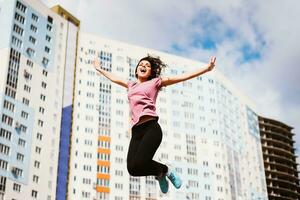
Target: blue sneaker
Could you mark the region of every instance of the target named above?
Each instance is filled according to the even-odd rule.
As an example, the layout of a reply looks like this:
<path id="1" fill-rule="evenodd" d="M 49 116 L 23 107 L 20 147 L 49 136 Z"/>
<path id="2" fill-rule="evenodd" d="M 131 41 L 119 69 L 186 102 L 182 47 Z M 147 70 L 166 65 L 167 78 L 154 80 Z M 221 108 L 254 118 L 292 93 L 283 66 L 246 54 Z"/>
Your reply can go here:
<path id="1" fill-rule="evenodd" d="M 181 187 L 182 183 L 182 181 L 179 176 L 175 171 L 176 170 L 171 169 L 167 176 L 175 187 L 175 188 L 179 189 Z"/>
<path id="2" fill-rule="evenodd" d="M 158 180 L 162 194 L 163 192 L 164 194 L 168 192 L 169 186 L 168 179 L 167 181 L 166 176 L 161 176 L 163 177 L 155 177 L 156 180 Z"/>

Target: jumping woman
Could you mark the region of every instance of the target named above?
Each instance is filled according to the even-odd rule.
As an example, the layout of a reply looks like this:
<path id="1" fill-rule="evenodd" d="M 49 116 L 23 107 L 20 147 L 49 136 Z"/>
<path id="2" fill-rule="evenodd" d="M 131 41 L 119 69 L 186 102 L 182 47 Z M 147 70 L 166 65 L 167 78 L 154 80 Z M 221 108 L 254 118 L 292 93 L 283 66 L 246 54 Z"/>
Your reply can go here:
<path id="1" fill-rule="evenodd" d="M 127 87 L 129 104 L 130 108 L 132 133 L 127 158 L 127 167 L 128 171 L 131 176 L 155 176 L 159 183 L 162 193 L 167 193 L 169 188 L 167 177 L 177 189 L 181 187 L 182 182 L 175 170 L 163 164 L 153 160 L 154 155 L 162 140 L 162 130 L 158 122 L 158 116 L 156 112 L 156 99 L 160 88 L 184 81 L 196 77 L 212 70 L 215 65 L 216 59 L 214 56 L 207 65 L 193 72 L 167 77 L 160 77 L 161 69 L 166 66 L 159 58 L 150 56 L 149 55 L 140 60 L 137 65 L 135 71 L 136 81 L 126 81 L 101 68 L 101 63 L 96 59 L 93 61 L 94 67 L 98 75 L 102 74 L 111 81 L 126 88 Z"/>

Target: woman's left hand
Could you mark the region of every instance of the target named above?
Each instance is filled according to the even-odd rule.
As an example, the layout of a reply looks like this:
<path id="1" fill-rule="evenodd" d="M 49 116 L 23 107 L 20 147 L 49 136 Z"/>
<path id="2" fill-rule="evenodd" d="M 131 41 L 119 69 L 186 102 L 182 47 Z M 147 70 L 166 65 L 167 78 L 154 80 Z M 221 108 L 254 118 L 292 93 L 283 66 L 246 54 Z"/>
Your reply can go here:
<path id="1" fill-rule="evenodd" d="M 211 71 L 215 66 L 216 61 L 216 57 L 212 57 L 210 60 L 210 62 L 207 66 L 207 71 Z"/>

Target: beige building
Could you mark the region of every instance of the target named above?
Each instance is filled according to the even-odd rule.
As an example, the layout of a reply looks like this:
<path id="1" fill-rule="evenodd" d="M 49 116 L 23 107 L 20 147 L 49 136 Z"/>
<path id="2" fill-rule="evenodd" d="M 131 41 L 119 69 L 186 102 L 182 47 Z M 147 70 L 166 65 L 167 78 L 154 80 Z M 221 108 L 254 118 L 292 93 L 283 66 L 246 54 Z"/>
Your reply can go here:
<path id="1" fill-rule="evenodd" d="M 163 72 L 163 76 L 179 74 L 193 70 L 205 64 L 200 62 L 154 50 L 102 38 L 91 34 L 81 33 L 79 39 L 78 55 L 75 86 L 73 128 L 68 191 L 68 199 L 108 199 L 112 200 L 161 199 L 203 199 L 207 200 L 248 199 L 267 199 L 267 195 L 257 115 L 253 103 L 217 70 L 197 78 L 164 88 L 159 93 L 157 103 L 157 111 L 160 117 L 159 121 L 164 133 L 163 141 L 156 154 L 155 159 L 172 164 L 183 179 L 183 185 L 181 189 L 177 190 L 172 187 L 167 195 L 161 194 L 159 187 L 154 177 L 146 177 L 138 178 L 129 176 L 126 166 L 127 151 L 130 138 L 129 111 L 126 89 L 110 82 L 103 76 L 97 76 L 91 62 L 96 58 L 101 60 L 104 68 L 127 80 L 134 79 L 134 70 L 138 60 L 149 53 L 159 56 L 168 65 L 167 69 Z"/>

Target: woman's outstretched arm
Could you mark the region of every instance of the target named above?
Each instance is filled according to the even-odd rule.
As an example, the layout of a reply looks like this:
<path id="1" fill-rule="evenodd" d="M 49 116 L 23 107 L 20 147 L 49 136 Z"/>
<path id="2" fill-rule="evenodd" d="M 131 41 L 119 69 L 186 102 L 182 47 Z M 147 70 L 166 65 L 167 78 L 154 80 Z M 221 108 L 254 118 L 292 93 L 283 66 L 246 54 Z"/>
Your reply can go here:
<path id="1" fill-rule="evenodd" d="M 210 71 L 214 68 L 216 61 L 216 57 L 212 57 L 214 58 L 211 58 L 209 63 L 204 67 L 192 72 L 188 72 L 183 74 L 169 77 L 166 77 L 162 78 L 162 85 L 165 86 L 171 85 L 180 82 L 196 77 Z"/>
<path id="2" fill-rule="evenodd" d="M 97 60 L 99 59 L 95 59 L 93 62 L 94 67 L 98 73 L 97 73 L 98 75 L 102 74 L 103 75 L 107 78 L 113 82 L 126 88 L 128 87 L 127 82 L 128 81 L 121 79 L 123 78 L 118 77 L 112 73 L 105 70 L 100 67 L 102 66 L 101 63 Z"/>

